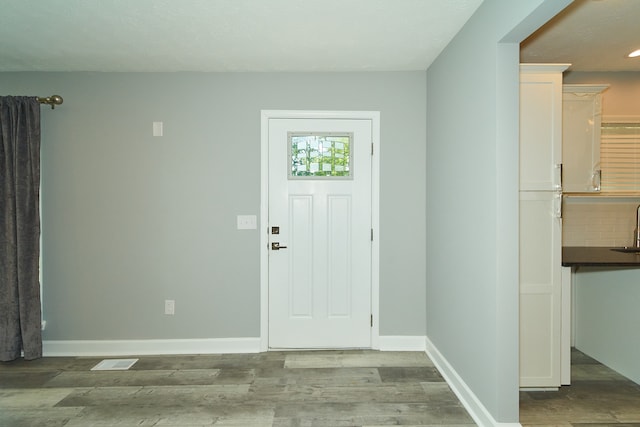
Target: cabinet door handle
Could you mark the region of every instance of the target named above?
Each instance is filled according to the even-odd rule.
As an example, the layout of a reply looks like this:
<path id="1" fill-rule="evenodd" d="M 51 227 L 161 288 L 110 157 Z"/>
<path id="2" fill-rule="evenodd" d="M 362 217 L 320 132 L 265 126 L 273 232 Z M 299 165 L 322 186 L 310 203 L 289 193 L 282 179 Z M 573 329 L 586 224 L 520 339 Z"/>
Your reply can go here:
<path id="1" fill-rule="evenodd" d="M 557 177 L 556 178 L 556 182 L 557 184 L 555 186 L 557 190 L 562 190 L 563 186 L 563 165 L 564 164 L 560 163 L 555 165 Z"/>
<path id="2" fill-rule="evenodd" d="M 592 176 L 592 183 L 594 191 L 600 191 L 601 189 L 602 172 L 600 169 L 596 170 L 595 170 Z"/>
<path id="3" fill-rule="evenodd" d="M 554 205 L 554 213 L 556 218 L 562 218 L 563 216 L 563 200 L 562 193 L 558 192 L 555 194 Z"/>

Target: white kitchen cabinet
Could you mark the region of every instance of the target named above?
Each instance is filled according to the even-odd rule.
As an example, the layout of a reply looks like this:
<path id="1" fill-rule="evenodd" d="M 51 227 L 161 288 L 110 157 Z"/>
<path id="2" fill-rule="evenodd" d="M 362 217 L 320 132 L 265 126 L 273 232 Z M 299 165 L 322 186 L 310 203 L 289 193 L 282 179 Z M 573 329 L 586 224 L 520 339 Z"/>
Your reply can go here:
<path id="1" fill-rule="evenodd" d="M 573 282 L 574 272 L 572 267 L 563 267 L 561 269 L 561 352 L 561 363 L 560 367 L 561 385 L 571 385 L 571 347 L 575 346 L 573 342 L 574 333 L 573 292 L 574 285 Z"/>
<path id="2" fill-rule="evenodd" d="M 525 388 L 556 388 L 561 386 L 562 324 L 562 291 L 561 287 L 562 237 L 561 207 L 562 203 L 562 72 L 568 68 L 569 64 L 521 64 L 520 85 L 520 214 L 519 231 L 520 347 L 520 387 Z"/>
<path id="3" fill-rule="evenodd" d="M 563 89 L 563 125 L 562 151 L 563 165 L 563 192 L 596 192 L 600 191 L 601 172 L 600 168 L 601 106 L 602 92 L 607 89 L 609 85 L 564 84 Z"/>
<path id="4" fill-rule="evenodd" d="M 560 216 L 561 192 L 520 192 L 520 365 L 520 387 L 541 388 L 560 387 L 562 333 L 561 252 L 561 220 Z"/>
<path id="5" fill-rule="evenodd" d="M 569 64 L 520 64 L 520 191 L 552 191 L 561 190 L 562 136 L 562 72 L 568 68 Z"/>

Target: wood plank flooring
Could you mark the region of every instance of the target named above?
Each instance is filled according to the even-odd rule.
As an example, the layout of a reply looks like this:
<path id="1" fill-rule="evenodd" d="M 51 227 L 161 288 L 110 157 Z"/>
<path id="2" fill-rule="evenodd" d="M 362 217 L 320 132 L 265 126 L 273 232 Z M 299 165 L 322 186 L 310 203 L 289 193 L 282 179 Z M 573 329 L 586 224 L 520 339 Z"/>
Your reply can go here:
<path id="1" fill-rule="evenodd" d="M 463 427 L 476 425 L 426 355 L 420 352 L 384 352 L 356 350 L 351 351 L 276 352 L 225 355 L 142 356 L 129 371 L 90 371 L 103 358 L 46 358 L 29 362 L 21 360 L 0 364 L 0 426 L 9 427 L 174 426 L 321 427 L 402 425 Z"/>
<path id="2" fill-rule="evenodd" d="M 572 349 L 572 385 L 561 387 L 559 391 L 534 391 L 520 392 L 520 422 L 523 427 L 551 426 L 556 427 L 640 427 L 640 386 L 577 350 Z"/>
<path id="3" fill-rule="evenodd" d="M 76 357 L 45 358 L 29 362 L 21 360 L 0 364 L 0 427 L 157 426 L 172 427 L 218 426 L 337 427 L 398 425 L 468 427 L 475 424 L 425 354 L 420 352 L 356 351 L 276 352 L 253 354 L 154 356 L 144 356 L 128 371 L 90 371 L 102 358 Z M 640 386 L 574 349 L 572 385 L 554 392 L 520 392 L 520 420 L 524 427 L 554 426 L 559 427 L 640 427 Z"/>

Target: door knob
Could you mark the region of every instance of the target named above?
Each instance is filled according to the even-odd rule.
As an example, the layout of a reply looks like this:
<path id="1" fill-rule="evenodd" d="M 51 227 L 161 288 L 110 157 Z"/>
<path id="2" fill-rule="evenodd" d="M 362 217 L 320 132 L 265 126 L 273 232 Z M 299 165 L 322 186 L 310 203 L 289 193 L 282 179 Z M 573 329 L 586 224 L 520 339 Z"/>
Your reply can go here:
<path id="1" fill-rule="evenodd" d="M 271 245 L 271 249 L 274 250 L 278 250 L 287 248 L 287 246 L 280 246 L 280 243 L 278 242 L 272 242 Z"/>

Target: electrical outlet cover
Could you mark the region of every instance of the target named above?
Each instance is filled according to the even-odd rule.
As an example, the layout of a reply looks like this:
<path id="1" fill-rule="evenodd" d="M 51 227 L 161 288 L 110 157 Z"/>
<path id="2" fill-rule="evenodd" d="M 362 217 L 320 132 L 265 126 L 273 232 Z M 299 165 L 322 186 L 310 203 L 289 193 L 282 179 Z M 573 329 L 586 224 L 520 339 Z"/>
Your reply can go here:
<path id="1" fill-rule="evenodd" d="M 173 300 L 165 300 L 165 314 L 170 315 L 174 315 L 175 313 L 175 301 Z"/>

